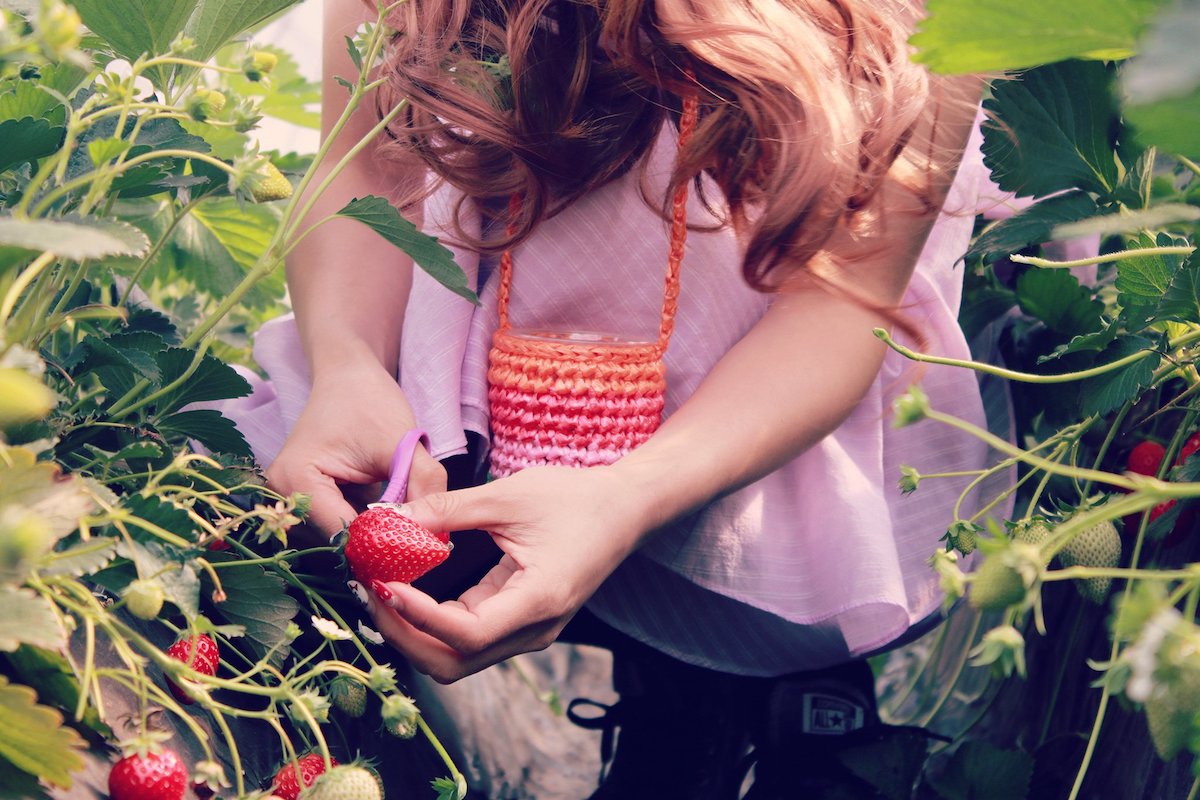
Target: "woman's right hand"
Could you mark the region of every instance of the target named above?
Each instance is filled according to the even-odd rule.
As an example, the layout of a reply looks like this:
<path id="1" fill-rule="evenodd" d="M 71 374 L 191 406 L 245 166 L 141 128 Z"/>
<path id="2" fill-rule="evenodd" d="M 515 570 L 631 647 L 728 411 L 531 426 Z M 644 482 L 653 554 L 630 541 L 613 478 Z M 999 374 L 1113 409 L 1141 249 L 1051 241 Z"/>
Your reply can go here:
<path id="1" fill-rule="evenodd" d="M 378 492 L 373 485 L 387 481 L 393 451 L 403 435 L 416 425 L 413 414 L 404 394 L 392 376 L 379 365 L 362 364 L 323 371 L 315 380 L 306 406 L 279 454 L 265 473 L 270 487 L 284 494 L 303 492 L 311 497 L 312 506 L 307 521 L 329 538 L 343 529 Z M 408 488 L 410 499 L 446 489 L 446 470 L 422 448 L 418 448 L 413 461 Z"/>

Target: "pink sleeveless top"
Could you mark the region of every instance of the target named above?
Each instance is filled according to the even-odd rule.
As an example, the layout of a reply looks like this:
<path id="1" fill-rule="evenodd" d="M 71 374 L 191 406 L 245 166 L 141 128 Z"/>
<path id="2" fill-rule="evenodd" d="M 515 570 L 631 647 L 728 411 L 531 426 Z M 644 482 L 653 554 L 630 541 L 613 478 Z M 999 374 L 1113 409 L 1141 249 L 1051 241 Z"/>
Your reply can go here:
<path id="1" fill-rule="evenodd" d="M 938 610 L 943 598 L 928 560 L 944 534 L 964 480 L 931 480 L 907 497 L 898 490 L 901 464 L 929 473 L 979 469 L 987 463 L 987 448 L 972 438 L 930 422 L 895 430 L 890 426 L 890 405 L 914 377 L 913 363 L 889 351 L 877 380 L 840 428 L 780 469 L 663 530 L 619 568 L 589 603 L 589 608 L 620 630 L 687 661 L 738 673 L 768 675 L 824 666 L 883 647 Z M 638 338 L 657 332 L 668 238 L 667 224 L 642 199 L 636 170 L 544 222 L 529 241 L 514 252 L 512 324 L 531 328 L 618 331 Z M 437 458 L 466 452 L 466 431 L 488 437 L 487 352 L 497 321 L 495 263 L 458 249 L 454 254 L 482 300 L 478 308 L 450 293 L 418 269 L 404 323 L 399 379 Z M 712 367 L 765 313 L 771 298 L 743 284 L 736 236 L 726 229 L 690 233 L 684 258 L 675 332 L 665 358 L 667 374 L 666 416 L 685 402 Z M 928 240 L 902 304 L 927 337 L 925 351 L 962 359 L 971 357 L 956 319 L 963 276 L 962 262 L 981 201 L 996 202 L 980 156 L 977 130 L 942 212 Z M 263 461 L 273 458 L 303 405 L 309 381 L 293 323 L 285 319 L 271 323 L 257 336 L 256 359 L 271 374 L 272 389 L 235 417 Z M 978 425 L 986 424 L 979 383 L 971 371 L 929 366 L 919 378 L 934 407 Z M 674 152 L 673 138 L 665 132 L 650 155 L 646 176 L 651 198 L 661 197 Z M 458 195 L 445 186 L 426 205 L 427 231 L 449 240 L 447 222 Z M 701 224 L 711 218 L 693 195 L 688 220 Z M 464 220 L 477 233 L 481 220 Z"/>

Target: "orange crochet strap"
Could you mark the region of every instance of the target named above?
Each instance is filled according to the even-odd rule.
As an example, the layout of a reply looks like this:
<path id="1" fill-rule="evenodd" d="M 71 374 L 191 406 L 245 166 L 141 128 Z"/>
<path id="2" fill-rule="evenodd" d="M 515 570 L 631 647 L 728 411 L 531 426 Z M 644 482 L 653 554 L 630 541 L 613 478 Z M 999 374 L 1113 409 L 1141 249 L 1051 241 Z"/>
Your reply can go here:
<path id="1" fill-rule="evenodd" d="M 491 415 L 491 473 L 498 478 L 532 465 L 549 464 L 585 467 L 611 463 L 648 439 L 660 423 L 666 387 L 663 357 L 673 331 L 687 229 L 686 220 L 687 182 L 679 186 L 673 198 L 669 249 L 658 340 L 654 342 L 586 341 L 573 334 L 513 335 L 508 312 L 512 288 L 513 263 L 511 249 L 501 256 L 498 298 L 499 324 L 489 356 L 488 384 Z M 696 124 L 697 99 L 690 95 L 684 99 L 680 124 L 679 147 L 684 148 Z M 519 211 L 519 197 L 510 200 L 510 219 Z"/>

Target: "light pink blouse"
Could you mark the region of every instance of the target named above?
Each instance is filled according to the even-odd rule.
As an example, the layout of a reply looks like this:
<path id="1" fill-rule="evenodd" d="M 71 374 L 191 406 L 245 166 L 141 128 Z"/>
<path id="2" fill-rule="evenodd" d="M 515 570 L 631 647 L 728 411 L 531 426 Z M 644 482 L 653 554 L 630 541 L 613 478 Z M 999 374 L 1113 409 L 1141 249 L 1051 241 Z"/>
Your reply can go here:
<path id="1" fill-rule="evenodd" d="M 884 646 L 939 609 L 943 597 L 928 561 L 945 531 L 965 479 L 929 480 L 907 497 L 897 487 L 901 464 L 929 473 L 978 469 L 987 463 L 986 446 L 945 426 L 927 422 L 897 430 L 890 426 L 892 402 L 918 375 L 911 362 L 889 351 L 877 380 L 843 424 L 824 440 L 770 475 L 662 531 L 613 575 L 588 605 L 607 622 L 639 639 L 694 663 L 746 674 L 776 674 L 831 664 Z M 642 201 L 636 170 L 543 223 L 529 241 L 514 252 L 514 280 L 510 314 L 515 327 L 616 331 L 652 339 L 657 330 L 668 236 L 665 222 Z M 480 307 L 473 307 L 418 270 L 404 324 L 399 378 L 437 457 L 466 452 L 465 430 L 488 436 L 486 364 L 491 335 L 497 325 L 495 265 L 468 251 L 454 251 L 473 288 L 482 283 Z M 771 300 L 743 284 L 735 235 L 726 229 L 688 235 L 674 337 L 666 354 L 668 415 L 685 402 L 712 367 L 762 316 Z M 925 351 L 963 359 L 971 356 L 956 320 L 963 276 L 961 263 L 983 195 L 991 189 L 980 154 L 977 130 L 902 303 L 926 335 Z M 303 405 L 309 380 L 293 322 L 286 318 L 267 325 L 258 336 L 255 354 L 272 382 L 231 412 L 264 462 L 273 458 Z M 934 407 L 979 425 L 986 424 L 977 378 L 967 370 L 930 366 L 918 376 Z M 653 197 L 660 197 L 674 152 L 673 136 L 663 133 L 650 157 L 647 179 Z M 443 187 L 426 206 L 429 233 L 442 234 L 457 194 Z M 701 223 L 709 217 L 693 196 L 688 219 Z M 465 221 L 479 231 L 479 217 Z M 814 388 L 826 378 L 812 374 Z M 967 502 L 964 516 L 979 507 Z"/>

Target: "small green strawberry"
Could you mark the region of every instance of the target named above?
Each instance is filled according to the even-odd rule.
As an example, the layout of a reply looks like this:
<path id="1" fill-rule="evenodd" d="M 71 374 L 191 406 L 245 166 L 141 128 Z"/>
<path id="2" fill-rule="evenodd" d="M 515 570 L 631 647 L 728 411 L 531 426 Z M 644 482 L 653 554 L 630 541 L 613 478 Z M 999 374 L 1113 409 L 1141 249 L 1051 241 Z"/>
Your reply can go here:
<path id="1" fill-rule="evenodd" d="M 365 713 L 367 696 L 367 691 L 363 684 L 346 676 L 339 676 L 330 683 L 328 693 L 333 705 L 349 716 L 355 718 L 361 717 Z"/>
<path id="2" fill-rule="evenodd" d="M 1181 752 L 1188 744 L 1193 734 L 1193 721 L 1200 710 L 1200 675 L 1188 670 L 1176 681 L 1167 686 L 1159 686 L 1145 703 L 1144 709 L 1151 738 L 1156 750 L 1162 759 L 1169 761 Z"/>
<path id="3" fill-rule="evenodd" d="M 163 606 L 165 598 L 165 593 L 161 584 L 156 580 L 136 579 L 127 586 L 124 592 L 126 607 L 135 617 L 145 620 L 151 620 L 157 617 Z"/>
<path id="4" fill-rule="evenodd" d="M 385 729 L 394 736 L 405 739 L 412 738 L 417 732 L 420 712 L 411 698 L 401 694 L 391 694 L 384 698 L 381 714 Z"/>
<path id="5" fill-rule="evenodd" d="M 317 778 L 301 795 L 301 800 L 384 800 L 378 779 L 371 771 L 361 766 L 348 765 L 335 767 Z"/>
<path id="6" fill-rule="evenodd" d="M 1033 519 L 1017 525 L 1012 532 L 1012 541 L 1021 542 L 1039 547 L 1050 537 L 1051 531 L 1048 525 L 1040 519 Z"/>
<path id="7" fill-rule="evenodd" d="M 255 202 L 261 203 L 287 199 L 293 195 L 293 186 L 272 162 L 266 161 L 258 171 L 248 177 L 247 184 Z"/>
<path id="8" fill-rule="evenodd" d="M 1000 553 L 986 559 L 975 571 L 968 597 L 971 606 L 982 609 L 995 609 L 1004 608 L 1021 602 L 1026 597 L 1026 586 L 1021 574 L 1003 558 Z"/>
<path id="9" fill-rule="evenodd" d="M 946 540 L 949 548 L 956 550 L 965 556 L 974 552 L 978 544 L 978 533 L 981 529 L 979 526 L 967 521 L 959 520 L 952 524 L 943 538 Z"/>
<path id="10" fill-rule="evenodd" d="M 1121 543 L 1120 536 L 1112 522 L 1106 520 L 1092 526 L 1077 534 L 1058 554 L 1059 561 L 1065 567 L 1078 566 L 1098 568 L 1113 568 L 1119 565 L 1121 554 Z M 1076 588 L 1083 597 L 1093 603 L 1100 604 L 1104 602 L 1111 587 L 1112 579 L 1108 577 L 1094 577 L 1075 581 Z"/>

